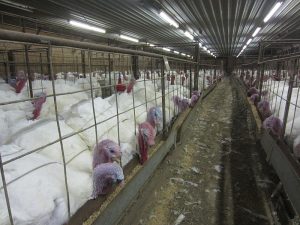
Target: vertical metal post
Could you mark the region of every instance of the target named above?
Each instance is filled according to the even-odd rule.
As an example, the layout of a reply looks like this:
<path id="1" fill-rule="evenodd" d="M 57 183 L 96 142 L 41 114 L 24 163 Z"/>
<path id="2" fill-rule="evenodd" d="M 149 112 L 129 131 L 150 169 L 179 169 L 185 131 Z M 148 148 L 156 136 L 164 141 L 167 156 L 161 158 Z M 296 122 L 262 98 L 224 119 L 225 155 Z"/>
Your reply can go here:
<path id="1" fill-rule="evenodd" d="M 163 123 L 163 134 L 165 137 L 166 131 L 166 114 L 165 109 L 166 111 L 165 102 L 165 80 L 164 65 L 164 61 L 165 60 L 161 59 L 161 84 L 162 100 L 162 107 Z"/>
<path id="2" fill-rule="evenodd" d="M 10 75 L 14 75 L 16 73 L 15 58 L 13 53 L 10 49 L 10 52 L 9 50 L 7 54 L 8 60 L 9 70 L 7 70 L 11 72 Z"/>
<path id="3" fill-rule="evenodd" d="M 64 175 L 65 181 L 65 185 L 67 197 L 68 216 L 70 219 L 70 201 L 68 185 L 67 177 L 66 162 L 63 144 L 61 131 L 59 121 L 58 109 L 57 104 L 56 98 L 55 83 L 53 71 L 52 62 L 52 47 L 49 45 L 47 53 L 48 69 L 50 72 L 50 74 L 52 82 L 53 96 L 55 112 L 56 120 L 58 131 L 60 143 L 61 150 L 63 163 Z"/>
<path id="4" fill-rule="evenodd" d="M 29 61 L 28 49 L 28 45 L 25 45 L 25 59 L 26 67 L 26 71 L 28 75 L 28 79 L 29 87 L 30 97 L 33 98 L 33 94 L 32 81 L 30 68 Z"/>
<path id="5" fill-rule="evenodd" d="M 91 60 L 91 52 L 92 51 L 88 50 L 88 66 L 90 82 L 91 93 L 91 97 L 93 113 L 95 129 L 96 141 L 96 145 L 98 144 L 98 140 L 97 125 L 96 115 L 95 108 L 94 99 L 94 95 L 92 79 L 92 75 Z"/>
<path id="6" fill-rule="evenodd" d="M 288 117 L 289 110 L 290 106 L 292 93 L 294 81 L 294 79 L 297 74 L 297 59 L 293 60 L 293 64 L 294 62 L 293 69 L 291 77 L 290 75 L 289 86 L 287 96 L 287 98 L 285 108 L 283 120 L 283 132 L 282 137 L 284 137 L 286 125 Z"/>
<path id="7" fill-rule="evenodd" d="M 117 120 L 117 133 L 118 141 L 118 145 L 120 145 L 120 137 L 119 122 L 119 115 L 118 100 L 118 92 L 116 88 L 116 85 L 114 85 L 115 91 L 116 106 Z M 114 79 L 116 82 L 116 73 L 114 73 Z M 120 63 L 120 56 L 119 58 L 119 65 Z"/>
<path id="8" fill-rule="evenodd" d="M 9 81 L 11 78 L 10 65 L 9 60 L 9 58 L 5 64 L 5 70 L 7 82 L 9 82 Z"/>
<path id="9" fill-rule="evenodd" d="M 205 81 L 206 69 L 204 69 L 203 72 L 203 83 L 202 86 L 203 84 L 202 90 L 205 90 Z"/>
<path id="10" fill-rule="evenodd" d="M 80 73 L 79 72 L 79 68 L 78 61 L 78 56 L 76 54 L 76 72 Z"/>
<path id="11" fill-rule="evenodd" d="M 190 72 L 189 76 L 190 80 L 189 87 L 190 85 L 190 99 L 192 96 L 192 64 L 190 64 L 190 69 L 189 67 Z"/>
<path id="12" fill-rule="evenodd" d="M 263 85 L 265 68 L 265 64 L 261 64 L 263 65 L 260 65 L 260 75 L 259 90 L 259 102 L 261 99 L 262 89 Z"/>
<path id="13" fill-rule="evenodd" d="M 81 61 L 82 69 L 83 77 L 86 78 L 86 68 L 85 65 L 86 67 L 85 63 L 86 65 L 85 60 L 85 51 L 83 50 L 81 50 Z"/>
<path id="14" fill-rule="evenodd" d="M 0 169 L 1 175 L 3 186 L 5 197 L 7 207 L 9 218 L 11 225 L 14 225 L 11 209 L 10 204 L 8 193 L 6 181 L 5 176 L 4 170 L 2 162 L 1 152 L 0 154 Z"/>
<path id="15" fill-rule="evenodd" d="M 39 54 L 40 63 L 40 67 L 41 75 L 45 74 L 44 73 L 43 68 L 43 64 L 42 53 Z"/>
<path id="16" fill-rule="evenodd" d="M 112 66 L 111 58 L 111 54 L 109 52 L 108 56 L 108 60 L 109 66 L 108 64 L 109 79 L 109 93 L 111 97 L 112 94 L 112 82 L 111 78 Z"/>
<path id="17" fill-rule="evenodd" d="M 136 80 L 139 79 L 139 76 L 138 69 L 139 71 L 138 66 L 139 68 L 138 63 L 138 57 L 137 55 L 133 55 L 132 57 L 132 61 L 133 73 L 134 77 Z"/>
<path id="18" fill-rule="evenodd" d="M 194 90 L 198 90 L 198 84 L 199 68 L 200 57 L 199 50 L 199 44 L 196 44 L 195 47 L 195 63 L 196 61 L 194 72 Z"/>

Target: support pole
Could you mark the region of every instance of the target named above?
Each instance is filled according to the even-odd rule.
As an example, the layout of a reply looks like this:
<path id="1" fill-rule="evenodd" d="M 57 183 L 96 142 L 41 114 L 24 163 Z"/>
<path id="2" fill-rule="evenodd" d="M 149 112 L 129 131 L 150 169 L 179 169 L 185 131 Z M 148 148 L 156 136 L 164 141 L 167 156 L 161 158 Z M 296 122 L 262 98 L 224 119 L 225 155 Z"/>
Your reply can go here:
<path id="1" fill-rule="evenodd" d="M 165 96 L 165 80 L 164 65 L 164 61 L 162 58 L 161 63 L 161 84 L 162 100 L 162 106 L 163 122 L 163 135 L 165 138 L 166 134 L 166 113 Z"/>
<path id="2" fill-rule="evenodd" d="M 0 154 L 0 169 L 1 175 L 3 186 L 5 197 L 7 207 L 10 223 L 12 225 L 14 225 L 11 209 L 10 204 L 8 193 L 6 181 L 5 176 L 2 160 L 1 153 Z"/>
<path id="3" fill-rule="evenodd" d="M 138 61 L 138 57 L 137 55 L 133 55 L 132 58 L 132 66 L 134 78 L 137 79 L 135 80 L 139 79 L 139 68 Z"/>
<path id="4" fill-rule="evenodd" d="M 52 64 L 52 47 L 49 45 L 47 53 L 48 69 L 50 72 L 52 83 L 53 96 L 55 113 L 56 118 L 56 122 L 58 131 L 59 139 L 61 149 L 63 165 L 64 175 L 65 186 L 66 190 L 67 200 L 68 218 L 70 218 L 71 214 L 70 213 L 70 201 L 68 185 L 67 176 L 66 160 L 65 157 L 64 148 L 62 139 L 62 135 L 60 127 L 58 111 L 56 96 L 55 85 L 55 83 Z"/>
<path id="5" fill-rule="evenodd" d="M 81 62 L 82 68 L 82 72 L 85 79 L 86 77 L 86 69 L 85 65 L 86 67 L 85 56 L 85 51 L 83 50 L 81 50 L 81 60 L 82 64 Z"/>
<path id="6" fill-rule="evenodd" d="M 194 76 L 194 90 L 198 90 L 199 88 L 198 89 L 198 84 L 199 68 L 200 56 L 199 52 L 200 54 L 199 49 L 199 44 L 196 44 L 195 47 L 195 54 L 194 56 L 196 64 L 195 63 Z"/>
<path id="7" fill-rule="evenodd" d="M 25 56 L 26 70 L 28 71 L 26 71 L 28 75 L 29 89 L 30 97 L 33 98 L 33 95 L 32 80 L 30 68 L 29 61 L 28 49 L 28 45 L 25 45 Z"/>
<path id="8" fill-rule="evenodd" d="M 283 132 L 282 137 L 284 137 L 286 125 L 288 117 L 289 110 L 290 106 L 292 93 L 295 76 L 297 75 L 297 59 L 296 59 L 291 62 L 294 64 L 293 67 L 292 76 L 290 78 L 289 82 L 289 86 L 287 95 L 287 99 L 286 101 L 284 114 L 283 121 Z"/>

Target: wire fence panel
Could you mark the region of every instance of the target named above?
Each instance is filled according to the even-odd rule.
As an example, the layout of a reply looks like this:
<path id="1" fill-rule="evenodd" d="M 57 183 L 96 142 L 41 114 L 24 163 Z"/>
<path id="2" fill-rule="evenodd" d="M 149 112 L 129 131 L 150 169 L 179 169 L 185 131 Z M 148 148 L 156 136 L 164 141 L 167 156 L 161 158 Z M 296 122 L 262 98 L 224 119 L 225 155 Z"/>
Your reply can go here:
<path id="1" fill-rule="evenodd" d="M 120 166 L 125 167 L 139 153 L 139 125 L 148 120 L 149 111 L 155 106 L 162 115 L 161 122 L 154 128 L 157 135 L 166 133 L 172 126 L 176 117 L 190 106 L 195 76 L 194 63 L 169 58 L 170 70 L 165 70 L 163 58 L 139 55 L 55 46 L 1 42 L 0 48 L 0 71 L 1 75 L 0 90 L 0 115 L 1 119 L 0 136 L 0 166 L 1 172 L 0 195 L 0 217 L 1 225 L 20 223 L 47 224 L 51 221 L 62 225 L 92 196 L 93 182 L 93 153 L 101 141 L 109 139 L 119 145 L 121 153 Z M 200 92 L 215 82 L 222 74 L 213 64 L 200 71 L 197 79 Z"/>
<path id="2" fill-rule="evenodd" d="M 252 101 L 256 104 L 264 122 L 263 126 L 268 129 L 276 136 L 287 144 L 296 160 L 299 160 L 300 156 L 300 115 L 299 82 L 300 78 L 299 67 L 299 57 L 297 57 L 286 55 L 278 57 L 271 57 L 271 56 L 259 58 L 259 64 L 246 65 L 241 67 L 237 71 L 238 76 L 245 84 L 248 88 L 248 95 Z M 265 48 L 267 49 L 272 47 L 272 43 Z M 255 94 L 259 95 L 256 102 Z M 250 71 L 252 65 L 252 76 Z M 279 44 L 277 46 L 278 49 Z"/>

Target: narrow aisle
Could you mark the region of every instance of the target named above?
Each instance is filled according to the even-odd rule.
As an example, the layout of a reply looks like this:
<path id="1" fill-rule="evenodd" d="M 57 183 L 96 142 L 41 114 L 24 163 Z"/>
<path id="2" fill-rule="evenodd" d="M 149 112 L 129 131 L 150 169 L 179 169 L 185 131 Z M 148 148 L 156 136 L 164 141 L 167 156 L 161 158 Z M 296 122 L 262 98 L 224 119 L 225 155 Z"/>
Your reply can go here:
<path id="1" fill-rule="evenodd" d="M 251 123 L 248 110 L 240 95 L 233 85 L 231 80 L 225 78 L 215 89 L 194 111 L 183 131 L 182 143 L 173 151 L 169 154 L 150 180 L 133 205 L 128 211 L 118 225 L 173 225 L 178 217 L 184 218 L 180 225 L 191 224 L 207 225 L 234 224 L 270 224 L 271 215 L 268 211 L 263 189 L 268 190 L 274 186 L 271 177 L 260 153 L 261 149 L 257 146 L 252 134 Z"/>

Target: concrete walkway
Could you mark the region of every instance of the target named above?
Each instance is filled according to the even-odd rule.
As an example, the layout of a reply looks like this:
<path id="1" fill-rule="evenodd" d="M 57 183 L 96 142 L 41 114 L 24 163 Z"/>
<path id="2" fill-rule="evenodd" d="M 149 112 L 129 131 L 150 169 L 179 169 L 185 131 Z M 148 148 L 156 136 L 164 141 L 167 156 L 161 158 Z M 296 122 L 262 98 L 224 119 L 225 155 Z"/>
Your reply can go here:
<path id="1" fill-rule="evenodd" d="M 275 187 L 273 175 L 270 168 L 265 163 L 260 146 L 255 141 L 248 109 L 239 92 L 234 86 L 231 80 L 225 78 L 203 102 L 197 105 L 182 132 L 182 142 L 167 157 L 142 191 L 134 203 L 125 214 L 119 225 L 185 225 L 189 224 L 206 225 L 249 225 L 267 225 L 272 224 L 272 218 L 265 195 Z"/>

